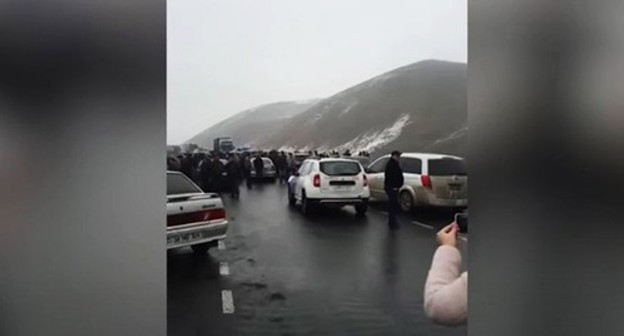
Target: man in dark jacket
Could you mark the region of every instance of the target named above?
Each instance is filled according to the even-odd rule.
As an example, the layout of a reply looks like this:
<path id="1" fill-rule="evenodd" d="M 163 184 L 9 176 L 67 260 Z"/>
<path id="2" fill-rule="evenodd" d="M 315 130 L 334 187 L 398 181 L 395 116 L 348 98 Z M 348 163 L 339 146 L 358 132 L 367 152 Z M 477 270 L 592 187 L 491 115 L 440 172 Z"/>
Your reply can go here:
<path id="1" fill-rule="evenodd" d="M 391 157 L 386 164 L 384 178 L 384 186 L 388 199 L 388 222 L 390 229 L 395 230 L 399 228 L 397 220 L 397 213 L 399 210 L 398 195 L 398 191 L 402 186 L 404 182 L 403 173 L 399 163 L 401 152 L 395 150 L 391 153 Z"/>
<path id="2" fill-rule="evenodd" d="M 231 155 L 225 167 L 225 170 L 227 174 L 227 178 L 229 186 L 229 190 L 232 198 L 239 198 L 239 186 L 242 175 L 241 167 L 235 156 Z"/>
<path id="3" fill-rule="evenodd" d="M 212 158 L 208 157 L 204 157 L 199 165 L 199 173 L 201 182 L 201 186 L 204 192 L 216 192 L 216 181 L 214 181 L 214 166 L 212 160 Z"/>
<path id="4" fill-rule="evenodd" d="M 245 154 L 244 157 L 242 166 L 243 170 L 243 174 L 246 181 L 247 188 L 250 189 L 252 188 L 251 171 L 253 168 L 252 162 L 249 154 Z"/>
<path id="5" fill-rule="evenodd" d="M 187 176 L 187 177 L 192 178 L 193 173 L 193 169 L 192 164 L 188 155 L 189 154 L 184 154 L 186 155 L 180 155 L 179 157 L 181 165 L 181 172 Z"/>
<path id="6" fill-rule="evenodd" d="M 257 180 L 262 180 L 263 176 L 264 162 L 259 153 L 253 162 L 256 174 L 255 176 Z"/>
<path id="7" fill-rule="evenodd" d="M 228 185 L 227 187 L 226 179 L 223 174 L 225 171 L 225 165 L 221 161 L 221 160 L 218 156 L 214 156 L 212 160 L 213 172 L 213 176 L 212 178 L 215 183 L 216 192 L 220 193 L 225 190 L 229 190 Z"/>

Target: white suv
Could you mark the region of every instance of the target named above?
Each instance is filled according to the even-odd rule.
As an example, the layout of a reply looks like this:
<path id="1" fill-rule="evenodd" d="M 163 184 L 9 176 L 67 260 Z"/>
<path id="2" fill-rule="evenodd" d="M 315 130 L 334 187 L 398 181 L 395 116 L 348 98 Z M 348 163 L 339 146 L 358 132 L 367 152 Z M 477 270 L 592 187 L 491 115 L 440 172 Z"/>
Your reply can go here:
<path id="1" fill-rule="evenodd" d="M 308 159 L 303 162 L 298 172 L 289 178 L 288 185 L 288 193 L 289 203 L 293 206 L 299 203 L 304 214 L 308 216 L 318 205 L 325 205 L 342 207 L 348 205 L 354 206 L 357 214 L 361 216 L 367 211 L 370 194 L 367 178 L 361 165 L 358 161 L 349 159 L 324 158 L 322 159 Z"/>

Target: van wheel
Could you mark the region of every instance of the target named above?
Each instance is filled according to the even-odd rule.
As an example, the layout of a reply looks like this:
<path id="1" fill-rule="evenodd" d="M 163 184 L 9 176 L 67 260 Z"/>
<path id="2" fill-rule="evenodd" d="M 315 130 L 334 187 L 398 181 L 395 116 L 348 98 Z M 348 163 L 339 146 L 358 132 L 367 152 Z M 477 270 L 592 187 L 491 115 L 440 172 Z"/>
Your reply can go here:
<path id="1" fill-rule="evenodd" d="M 408 213 L 413 209 L 414 204 L 414 200 L 412 196 L 408 191 L 404 190 L 399 195 L 399 204 L 402 211 Z"/>

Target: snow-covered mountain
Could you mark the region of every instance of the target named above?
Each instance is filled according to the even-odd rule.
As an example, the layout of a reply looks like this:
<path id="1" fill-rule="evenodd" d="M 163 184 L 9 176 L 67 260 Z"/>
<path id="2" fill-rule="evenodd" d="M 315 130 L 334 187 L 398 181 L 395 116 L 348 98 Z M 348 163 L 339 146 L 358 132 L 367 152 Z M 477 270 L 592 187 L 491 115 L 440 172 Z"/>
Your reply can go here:
<path id="1" fill-rule="evenodd" d="M 219 123 L 212 126 L 198 134 L 185 143 L 193 143 L 205 148 L 212 148 L 213 139 L 217 137 L 227 136 L 231 136 L 236 144 L 240 146 L 244 145 L 255 146 L 255 142 L 267 134 L 275 133 L 281 129 L 288 123 L 291 118 L 304 111 L 320 100 L 318 99 L 311 99 L 307 100 L 280 102 L 255 107 L 241 112 Z"/>
<path id="2" fill-rule="evenodd" d="M 224 135 L 239 137 L 240 141 L 265 149 L 275 148 L 312 150 L 349 149 L 353 152 L 366 149 L 373 154 L 382 154 L 394 149 L 405 151 L 425 151 L 464 155 L 467 129 L 467 64 L 431 60 L 416 63 L 396 69 L 338 93 L 329 98 L 300 103 L 293 102 L 272 104 L 243 112 L 201 133 L 190 141 L 209 147 L 213 137 Z M 265 120 L 274 120 L 268 128 Z M 234 135 L 233 130 L 242 133 Z M 277 114 L 276 109 L 284 112 Z"/>

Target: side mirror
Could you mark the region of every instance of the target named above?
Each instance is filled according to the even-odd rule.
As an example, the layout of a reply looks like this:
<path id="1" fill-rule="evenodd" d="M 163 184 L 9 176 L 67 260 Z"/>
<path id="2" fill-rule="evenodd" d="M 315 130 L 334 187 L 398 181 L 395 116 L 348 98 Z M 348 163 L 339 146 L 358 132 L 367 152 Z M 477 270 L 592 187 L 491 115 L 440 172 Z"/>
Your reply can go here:
<path id="1" fill-rule="evenodd" d="M 367 167 L 363 170 L 365 170 L 365 173 L 370 174 L 371 172 L 371 170 Z"/>

